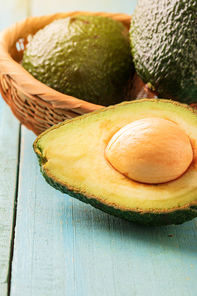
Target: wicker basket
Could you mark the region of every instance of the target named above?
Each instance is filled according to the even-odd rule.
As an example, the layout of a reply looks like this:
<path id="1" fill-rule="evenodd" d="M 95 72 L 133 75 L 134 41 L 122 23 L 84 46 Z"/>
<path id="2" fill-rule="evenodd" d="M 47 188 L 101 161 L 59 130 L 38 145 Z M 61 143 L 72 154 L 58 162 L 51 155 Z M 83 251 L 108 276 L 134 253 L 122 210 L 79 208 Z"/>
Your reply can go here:
<path id="1" fill-rule="evenodd" d="M 66 119 L 75 117 L 85 113 L 93 111 L 102 108 L 103 106 L 97 105 L 66 95 L 54 90 L 37 80 L 23 68 L 20 64 L 27 41 L 28 35 L 33 35 L 39 30 L 56 19 L 83 14 L 108 16 L 121 22 L 129 29 L 131 16 L 123 14 L 80 12 L 73 12 L 69 13 L 61 13 L 39 17 L 30 17 L 20 22 L 16 23 L 5 29 L 0 34 L 0 89 L 2 96 L 20 122 L 37 135 L 54 124 L 58 123 Z"/>

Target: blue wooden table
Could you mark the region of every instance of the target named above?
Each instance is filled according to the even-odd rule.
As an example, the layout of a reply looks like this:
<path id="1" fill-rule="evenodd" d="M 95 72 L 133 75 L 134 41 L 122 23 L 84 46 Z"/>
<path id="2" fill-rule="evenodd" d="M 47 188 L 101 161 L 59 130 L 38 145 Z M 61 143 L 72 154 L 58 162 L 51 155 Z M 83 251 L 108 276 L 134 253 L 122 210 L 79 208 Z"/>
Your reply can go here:
<path id="1" fill-rule="evenodd" d="M 32 148 L 32 143 L 36 137 L 32 132 L 21 126 L 1 97 L 0 98 L 0 296 L 110 296 L 197 296 L 197 219 L 179 226 L 169 226 L 152 228 L 140 226 L 112 217 L 55 190 L 47 184 L 41 174 L 36 156 Z M 29 13 L 36 15 L 45 13 L 43 3 L 39 7 L 39 1 L 22 1 L 15 1 L 15 13 L 21 4 L 19 15 L 12 12 L 9 1 L 3 4 L 10 17 L 0 19 L 1 29 L 9 24 L 5 22 L 19 20 Z M 132 14 L 136 1 L 106 1 L 84 1 L 84 10 L 120 12 Z M 51 1 L 51 6 L 47 4 L 48 8 L 47 13 L 76 10 L 82 10 L 82 2 L 73 1 L 72 6 L 68 0 L 64 6 L 63 1 Z M 31 6 L 32 11 L 26 8 Z"/>

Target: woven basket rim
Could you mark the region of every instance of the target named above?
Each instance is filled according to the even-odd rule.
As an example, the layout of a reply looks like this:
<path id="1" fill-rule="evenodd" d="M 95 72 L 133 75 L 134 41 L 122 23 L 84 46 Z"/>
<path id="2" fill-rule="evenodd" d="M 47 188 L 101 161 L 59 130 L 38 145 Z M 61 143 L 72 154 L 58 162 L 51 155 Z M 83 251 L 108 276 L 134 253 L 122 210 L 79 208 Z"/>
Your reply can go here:
<path id="1" fill-rule="evenodd" d="M 76 110 L 81 114 L 88 112 L 94 111 L 103 107 L 103 106 L 94 104 L 68 95 L 63 94 L 49 87 L 36 79 L 16 61 L 12 58 L 11 53 L 12 48 L 16 45 L 16 43 L 19 39 L 26 38 L 29 34 L 34 35 L 37 31 L 58 18 L 62 18 L 85 14 L 88 15 L 97 15 L 110 17 L 116 20 L 121 21 L 128 29 L 130 25 L 131 16 L 123 13 L 92 12 L 82 11 L 74 11 L 74 12 L 50 14 L 51 15 L 35 16 L 29 17 L 21 21 L 15 23 L 6 28 L 0 32 L 0 74 L 9 76 L 15 83 L 20 89 L 27 93 L 36 98 L 37 96 L 45 102 L 49 103 L 55 108 Z"/>

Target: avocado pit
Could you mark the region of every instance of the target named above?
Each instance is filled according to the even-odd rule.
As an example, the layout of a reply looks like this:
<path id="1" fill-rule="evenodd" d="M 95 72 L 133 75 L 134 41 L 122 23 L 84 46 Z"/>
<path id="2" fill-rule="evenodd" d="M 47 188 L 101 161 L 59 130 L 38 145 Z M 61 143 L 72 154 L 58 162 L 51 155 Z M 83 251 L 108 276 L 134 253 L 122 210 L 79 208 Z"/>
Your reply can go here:
<path id="1" fill-rule="evenodd" d="M 113 135 L 108 144 L 105 150 L 105 157 L 114 168 L 121 173 L 131 179 L 142 183 L 155 184 L 163 183 L 172 181 L 184 174 L 190 165 L 193 159 L 193 152 L 189 137 L 179 126 L 179 125 L 169 120 L 162 118 L 143 118 L 130 123 L 126 125 Z"/>

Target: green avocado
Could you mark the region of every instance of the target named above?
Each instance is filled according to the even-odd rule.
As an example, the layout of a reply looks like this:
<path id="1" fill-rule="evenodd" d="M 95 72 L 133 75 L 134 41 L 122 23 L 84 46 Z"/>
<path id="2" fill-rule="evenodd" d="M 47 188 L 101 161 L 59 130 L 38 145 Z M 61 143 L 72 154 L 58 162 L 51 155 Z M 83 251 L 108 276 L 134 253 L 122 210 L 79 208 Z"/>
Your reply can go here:
<path id="1" fill-rule="evenodd" d="M 175 224 L 180 224 L 197 217 L 197 111 L 184 104 L 177 102 L 163 99 L 143 99 L 129 102 L 125 102 L 96 111 L 58 124 L 45 131 L 36 138 L 33 147 L 38 158 L 42 174 L 48 183 L 53 187 L 67 194 L 110 214 L 135 223 L 152 226 Z M 125 173 L 121 172 L 109 162 L 106 152 L 113 137 L 130 124 L 134 124 L 139 121 L 147 121 L 152 122 L 161 120 L 170 123 L 186 137 L 191 149 L 189 152 L 192 156 L 183 172 L 179 173 L 176 179 L 152 183 L 142 182 L 132 179 Z M 159 155 L 162 150 L 167 151 L 173 155 L 161 161 L 161 165 L 168 165 L 166 174 L 170 176 L 173 170 L 184 163 L 184 154 L 186 150 L 181 143 L 181 154 L 178 149 L 176 140 L 169 151 L 170 142 L 177 136 L 172 134 L 172 129 L 162 130 L 162 127 L 156 126 L 157 136 L 150 140 L 147 146 L 147 135 L 141 136 L 141 146 L 134 142 L 135 147 L 141 147 L 142 154 L 138 157 L 138 149 L 135 153 L 130 166 L 138 165 L 134 159 L 150 160 L 150 158 Z M 120 147 L 117 149 L 124 155 L 126 150 Z M 121 155 L 117 155 L 118 163 L 122 162 Z M 172 136 L 170 141 L 165 139 L 166 135 Z M 123 146 L 127 143 L 128 135 L 123 142 Z M 157 175 L 162 175 L 164 170 L 160 170 Z M 158 160 L 156 157 L 156 170 Z M 178 158 L 180 163 L 175 163 Z M 147 175 L 152 175 L 150 170 Z M 155 141 L 155 146 L 151 144 Z M 162 144 L 158 144 L 160 140 Z"/>
<path id="2" fill-rule="evenodd" d="M 176 0 L 139 0 L 133 15 L 130 28 L 130 38 L 136 71 L 144 83 L 149 83 L 154 87 L 161 97 L 168 99 L 172 99 L 184 103 L 191 104 L 197 102 L 197 24 L 196 20 L 197 10 L 197 2 L 193 0 L 184 1 Z"/>
<path id="3" fill-rule="evenodd" d="M 62 93 L 93 103 L 106 106 L 126 100 L 129 89 L 130 82 L 134 74 L 134 66 L 130 48 L 129 31 L 122 23 L 107 17 L 86 15 L 65 18 L 56 20 L 37 32 L 28 44 L 23 56 L 22 66 L 33 76 L 38 80 L 50 87 Z"/>

